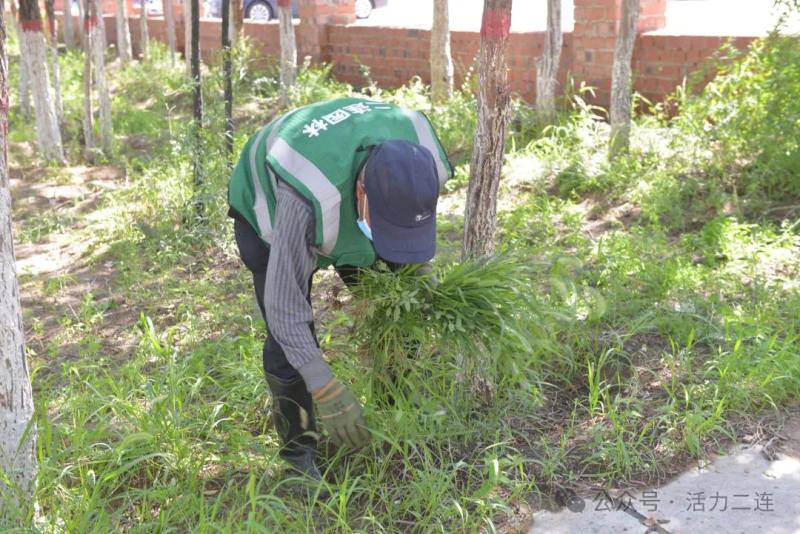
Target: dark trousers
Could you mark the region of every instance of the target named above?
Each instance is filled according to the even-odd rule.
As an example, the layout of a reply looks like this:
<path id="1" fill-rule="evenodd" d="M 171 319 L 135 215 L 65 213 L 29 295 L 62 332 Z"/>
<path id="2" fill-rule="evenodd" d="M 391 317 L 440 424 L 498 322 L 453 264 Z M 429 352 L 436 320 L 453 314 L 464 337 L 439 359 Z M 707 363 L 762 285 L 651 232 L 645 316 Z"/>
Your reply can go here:
<path id="1" fill-rule="evenodd" d="M 248 223 L 235 218 L 234 223 L 234 233 L 241 260 L 252 275 L 255 294 L 262 317 L 266 321 L 266 317 L 264 300 L 266 276 L 270 251 L 269 246 L 264 243 Z M 287 381 L 293 381 L 301 377 L 296 369 L 288 362 L 284 350 L 274 338 L 267 323 L 267 338 L 264 344 L 262 355 L 264 371 L 268 374 Z M 350 266 L 336 267 L 338 274 L 347 285 L 351 286 L 357 282 L 359 268 Z M 308 282 L 308 292 L 306 296 L 310 306 L 310 296 L 313 274 Z M 308 324 L 316 343 L 317 342 L 313 320 Z"/>

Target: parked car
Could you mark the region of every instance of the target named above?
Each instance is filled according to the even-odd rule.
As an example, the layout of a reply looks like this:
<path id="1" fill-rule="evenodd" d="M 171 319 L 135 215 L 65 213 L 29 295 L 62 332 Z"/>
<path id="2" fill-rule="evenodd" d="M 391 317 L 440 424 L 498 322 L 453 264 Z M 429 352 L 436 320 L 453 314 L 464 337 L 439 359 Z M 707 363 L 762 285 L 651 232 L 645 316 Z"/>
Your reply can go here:
<path id="1" fill-rule="evenodd" d="M 244 0 L 244 18 L 254 20 L 269 20 L 277 18 L 278 14 L 277 4 L 277 0 Z M 291 2 L 292 8 L 292 17 L 298 17 L 298 6 L 296 0 Z"/>
<path id="2" fill-rule="evenodd" d="M 271 20 L 277 18 L 277 0 L 243 0 L 244 4 L 244 18 L 252 20 Z M 356 0 L 355 5 L 356 17 L 362 19 L 370 16 L 374 8 L 385 6 L 389 0 Z M 221 17 L 221 0 L 207 0 L 204 3 L 205 17 Z M 292 0 L 292 12 L 294 17 L 298 17 L 298 9 L 297 0 Z"/>
<path id="3" fill-rule="evenodd" d="M 373 9 L 376 8 L 384 7 L 388 4 L 388 0 L 356 0 L 355 5 L 356 17 L 360 19 L 368 18 L 371 14 Z"/>
<path id="4" fill-rule="evenodd" d="M 146 7 L 148 15 L 162 15 L 163 13 L 162 0 L 146 0 Z M 141 0 L 134 0 L 132 5 L 134 9 L 137 14 L 140 9 L 141 5 Z"/>

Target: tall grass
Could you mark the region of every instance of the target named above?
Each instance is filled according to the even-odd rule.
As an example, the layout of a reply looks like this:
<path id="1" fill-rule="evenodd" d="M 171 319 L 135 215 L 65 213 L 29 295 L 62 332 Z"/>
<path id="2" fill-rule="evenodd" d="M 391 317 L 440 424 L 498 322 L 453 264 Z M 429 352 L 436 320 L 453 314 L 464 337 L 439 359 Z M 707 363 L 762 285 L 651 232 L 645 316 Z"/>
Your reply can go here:
<path id="1" fill-rule="evenodd" d="M 357 326 L 354 338 L 360 340 L 362 352 L 371 366 L 373 382 L 389 387 L 405 377 L 439 394 L 461 395 L 473 402 L 481 397 L 476 388 L 483 388 L 491 401 L 491 392 L 501 384 L 510 388 L 530 383 L 529 371 L 541 354 L 545 339 L 534 337 L 540 317 L 532 294 L 526 291 L 529 278 L 528 269 L 516 259 L 502 257 L 466 261 L 440 268 L 436 275 L 419 275 L 411 268 L 398 271 L 379 270 L 364 272 L 355 293 L 364 304 L 355 318 Z"/>
<path id="2" fill-rule="evenodd" d="M 458 263 L 441 254 L 435 269 L 439 284 L 410 272 L 369 271 L 352 294 L 321 274 L 314 297 L 322 348 L 338 377 L 351 384 L 364 403 L 373 434 L 372 446 L 350 457 L 322 442 L 320 462 L 331 500 L 298 499 L 287 487 L 261 367 L 264 326 L 252 301 L 251 279 L 238 265 L 225 210 L 226 160 L 221 148 L 219 79 L 211 73 L 204 84 L 209 125 L 200 141 L 207 158 L 207 223 L 198 226 L 190 217 L 193 194 L 189 169 L 188 88 L 181 65 L 172 70 L 163 55 L 125 70 L 111 69 L 117 139 L 107 164 L 126 169 L 125 177 L 110 184 L 94 206 L 46 205 L 34 215 L 17 205 L 17 229 L 27 244 L 45 247 L 58 235 L 90 245 L 64 272 L 21 274 L 39 429 L 38 516 L 30 509 L 5 511 L 2 527 L 60 532 L 233 532 L 494 531 L 524 528 L 531 507 L 567 488 L 610 486 L 632 480 L 662 481 L 688 456 L 702 456 L 738 437 L 747 421 L 797 403 L 800 382 L 797 318 L 800 314 L 800 226 L 789 176 L 793 161 L 769 151 L 790 148 L 788 99 L 772 90 L 779 81 L 795 88 L 791 46 L 768 41 L 726 69 L 708 91 L 685 101 L 685 113 L 671 120 L 656 116 L 637 118 L 631 153 L 610 163 L 604 156 L 606 125 L 578 90 L 556 126 L 540 133 L 526 126 L 521 104 L 499 204 L 502 256 Z M 279 109 L 272 69 L 256 69 L 246 45 L 237 52 L 237 145 Z M 426 109 L 427 88 L 417 80 L 394 92 L 367 86 L 363 93 L 330 79 L 330 68 L 304 68 L 294 103 L 354 92 Z M 37 173 L 43 184 L 71 184 L 79 171 L 80 55 L 69 53 L 62 65 L 73 167 Z M 471 147 L 474 106 L 468 86 L 447 106 L 428 110 L 454 161 Z M 441 217 L 439 242 L 447 251 L 461 223 L 459 209 L 467 169 L 463 165 L 442 201 L 457 208 Z M 12 107 L 12 166 L 37 165 L 24 146 L 33 139 Z M 764 119 L 735 134 L 746 112 Z M 740 107 L 732 95 L 752 95 Z"/>

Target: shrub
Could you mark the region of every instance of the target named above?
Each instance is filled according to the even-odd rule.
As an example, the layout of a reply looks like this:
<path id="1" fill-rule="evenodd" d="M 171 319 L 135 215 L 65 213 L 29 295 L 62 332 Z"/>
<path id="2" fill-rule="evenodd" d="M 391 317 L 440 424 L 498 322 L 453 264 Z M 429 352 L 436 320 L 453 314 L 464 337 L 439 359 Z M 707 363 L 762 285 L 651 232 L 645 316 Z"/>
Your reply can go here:
<path id="1" fill-rule="evenodd" d="M 699 163 L 700 171 L 718 181 L 728 193 L 756 195 L 770 200 L 800 196 L 800 139 L 797 135 L 800 125 L 800 41 L 774 34 L 767 38 L 755 41 L 747 52 L 740 52 L 729 46 L 724 48 L 725 57 L 718 64 L 718 76 L 697 96 L 685 94 L 679 98 L 682 111 L 675 123 L 684 135 L 676 139 L 687 150 L 691 150 Z"/>

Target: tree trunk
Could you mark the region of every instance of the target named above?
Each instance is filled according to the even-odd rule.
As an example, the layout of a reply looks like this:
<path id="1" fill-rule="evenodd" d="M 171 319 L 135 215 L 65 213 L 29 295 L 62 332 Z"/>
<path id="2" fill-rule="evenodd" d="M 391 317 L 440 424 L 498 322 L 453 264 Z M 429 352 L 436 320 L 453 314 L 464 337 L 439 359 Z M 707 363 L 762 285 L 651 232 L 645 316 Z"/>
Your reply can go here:
<path id="1" fill-rule="evenodd" d="M 434 104 L 441 104 L 445 102 L 452 96 L 454 69 L 451 55 L 449 21 L 449 0 L 434 0 L 433 24 L 431 34 L 431 96 Z"/>
<path id="2" fill-rule="evenodd" d="M 173 0 L 163 0 L 163 8 L 165 19 L 168 45 L 170 52 L 171 65 L 175 66 L 176 44 L 176 35 L 174 21 Z"/>
<path id="3" fill-rule="evenodd" d="M 0 470 L 14 487 L 10 488 L 4 483 L 0 483 L 0 493 L 9 497 L 0 507 L 0 515 L 7 517 L 10 513 L 5 507 L 16 508 L 30 502 L 35 484 L 37 465 L 35 451 L 36 432 L 32 391 L 24 347 L 24 335 L 12 235 L 11 199 L 7 158 L 9 93 L 8 82 L 8 66 L 6 44 L 5 5 L 0 5 L 0 360 L 2 358 L 0 388 Z"/>
<path id="4" fill-rule="evenodd" d="M 130 63 L 132 57 L 131 46 L 131 39 L 130 35 L 128 15 L 127 11 L 126 0 L 116 0 L 116 41 L 118 56 L 124 66 Z"/>
<path id="5" fill-rule="evenodd" d="M 29 54 L 26 48 L 26 42 L 23 38 L 23 33 L 20 27 L 18 34 L 18 38 L 20 54 L 19 83 L 19 97 L 20 111 L 23 117 L 30 118 L 33 112 L 33 107 L 31 97 L 30 78 L 30 74 L 28 70 L 27 63 L 24 58 Z"/>
<path id="6" fill-rule="evenodd" d="M 190 0 L 191 8 L 190 30 L 191 36 L 191 54 L 190 59 L 191 75 L 193 82 L 193 115 L 195 131 L 195 141 L 193 149 L 193 175 L 195 190 L 195 207 L 198 218 L 202 219 L 204 215 L 204 205 L 201 192 L 204 183 L 202 163 L 201 136 L 203 111 L 200 69 L 199 46 L 199 0 Z"/>
<path id="7" fill-rule="evenodd" d="M 71 0 L 63 0 L 63 15 L 64 23 L 63 21 L 64 40 L 65 46 L 69 49 L 75 47 L 75 39 L 71 9 Z"/>
<path id="8" fill-rule="evenodd" d="M 15 29 L 19 46 L 20 55 L 19 78 L 19 101 L 20 111 L 24 118 L 29 118 L 32 113 L 32 109 L 30 89 L 29 76 L 26 63 L 23 58 L 27 55 L 25 48 L 24 50 L 25 43 L 22 37 L 22 31 L 21 26 L 17 23 L 19 20 L 19 14 L 17 9 L 15 0 L 11 0 L 10 5 L 10 9 L 12 16 L 10 23 Z"/>
<path id="9" fill-rule="evenodd" d="M 145 0 L 142 0 L 139 17 L 140 29 L 140 55 L 141 59 L 145 59 L 147 57 L 149 45 L 149 30 L 146 5 Z"/>
<path id="10" fill-rule="evenodd" d="M 294 27 L 292 19 L 290 0 L 278 0 L 278 10 L 280 35 L 281 57 L 280 79 L 281 85 L 281 100 L 283 105 L 287 105 L 289 101 L 289 95 L 290 89 L 296 84 L 297 62 L 297 53 Z"/>
<path id="11" fill-rule="evenodd" d="M 543 54 L 537 63 L 536 111 L 539 124 L 542 128 L 555 122 L 556 114 L 556 98 L 557 76 L 559 68 L 562 45 L 561 10 L 561 0 L 548 0 L 547 7 L 547 28 Z"/>
<path id="12" fill-rule="evenodd" d="M 191 60 L 193 56 L 192 43 L 192 30 L 193 18 L 192 8 L 195 3 L 194 0 L 183 0 L 184 6 L 184 36 L 185 46 L 184 51 L 187 70 L 190 76 L 192 75 Z"/>
<path id="13" fill-rule="evenodd" d="M 229 1 L 225 2 L 223 1 L 222 11 L 223 9 L 223 24 L 227 24 L 228 30 L 228 38 L 231 46 L 235 46 L 237 38 L 237 29 L 235 21 L 236 13 L 235 1 L 233 2 Z M 227 6 L 227 14 L 224 13 Z"/>
<path id="14" fill-rule="evenodd" d="M 104 50 L 108 48 L 108 44 L 107 35 L 104 16 L 103 5 L 100 1 L 96 10 L 96 14 L 100 30 L 101 39 L 102 47 Z"/>
<path id="15" fill-rule="evenodd" d="M 617 38 L 613 63 L 610 111 L 611 137 L 608 157 L 613 158 L 628 149 L 631 125 L 631 63 L 636 34 L 636 28 L 640 4 L 639 0 L 623 0 L 619 32 Z"/>
<path id="16" fill-rule="evenodd" d="M 50 52 L 53 77 L 54 104 L 57 122 L 60 133 L 63 135 L 64 127 L 64 116 L 58 55 L 58 47 L 56 21 L 54 6 L 54 0 L 46 0 L 45 6 L 49 30 L 49 36 Z"/>
<path id="17" fill-rule="evenodd" d="M 21 41 L 24 45 L 25 54 L 23 58 L 30 76 L 30 83 L 33 95 L 38 148 L 44 159 L 53 161 L 64 162 L 64 155 L 61 138 L 55 111 L 51 97 L 48 71 L 46 61 L 46 47 L 42 27 L 41 14 L 36 0 L 21 0 L 20 5 L 21 29 Z"/>
<path id="18" fill-rule="evenodd" d="M 88 7 L 87 12 L 90 22 L 86 24 L 89 28 L 92 60 L 94 67 L 94 77 L 99 105 L 99 117 L 100 140 L 102 149 L 106 155 L 110 155 L 112 149 L 113 133 L 110 95 L 106 84 L 102 30 L 98 23 L 100 11 L 100 5 L 99 0 L 87 0 Z"/>
<path id="19" fill-rule="evenodd" d="M 478 58 L 477 109 L 477 127 L 473 150 L 466 204 L 464 237 L 462 254 L 466 258 L 494 253 L 495 247 L 496 213 L 496 198 L 503 165 L 507 123 L 510 116 L 510 90 L 508 82 L 506 55 L 511 19 L 512 0 L 485 0 L 481 31 L 481 44 Z"/>
<path id="20" fill-rule="evenodd" d="M 230 37 L 230 32 L 233 26 L 230 22 L 231 18 L 230 0 L 222 0 L 221 44 L 223 52 L 223 73 L 224 95 L 224 110 L 225 118 L 224 141 L 228 167 L 232 166 L 233 146 L 233 118 L 232 114 L 233 106 L 232 75 L 231 42 Z"/>
<path id="21" fill-rule="evenodd" d="M 79 20 L 80 22 L 77 26 L 79 39 L 81 44 L 85 46 L 85 32 L 84 25 L 85 17 L 84 0 L 78 0 L 77 2 L 79 14 Z"/>
<path id="22" fill-rule="evenodd" d="M 238 43 L 240 38 L 243 33 L 244 21 L 244 1 L 231 1 L 230 3 L 232 32 L 231 33 L 231 42 L 232 46 L 236 46 Z"/>
<path id="23" fill-rule="evenodd" d="M 92 32 L 92 27 L 96 25 L 96 20 L 92 21 L 88 16 L 84 16 L 84 64 L 83 81 L 84 103 L 84 118 L 83 125 L 85 156 L 88 161 L 93 161 L 95 144 L 93 126 L 92 83 L 92 54 L 93 46 L 92 39 L 93 33 L 96 37 L 97 32 Z M 86 0 L 88 4 L 92 0 Z"/>

